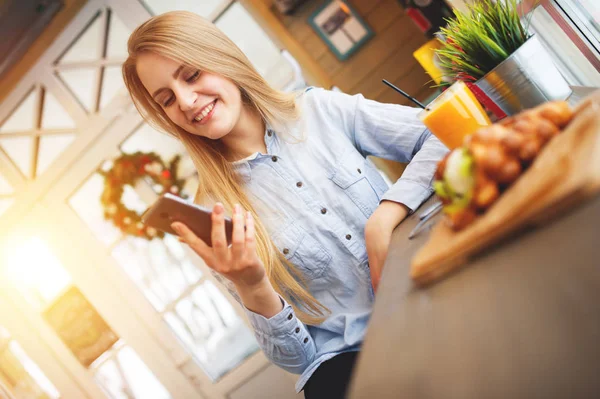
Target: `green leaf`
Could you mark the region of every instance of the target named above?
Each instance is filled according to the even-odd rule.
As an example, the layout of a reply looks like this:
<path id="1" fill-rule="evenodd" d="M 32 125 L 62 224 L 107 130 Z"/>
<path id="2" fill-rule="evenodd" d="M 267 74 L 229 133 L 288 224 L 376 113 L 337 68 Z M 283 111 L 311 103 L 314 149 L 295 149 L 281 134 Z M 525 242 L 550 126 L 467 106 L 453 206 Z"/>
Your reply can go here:
<path id="1" fill-rule="evenodd" d="M 516 0 L 482 0 L 471 3 L 465 13 L 455 9 L 453 18 L 447 19 L 447 26 L 440 30 L 445 39 L 440 49 L 436 51 L 440 58 L 442 65 L 455 80 L 461 76 L 468 75 L 477 79 L 482 77 L 503 61 L 521 46 L 529 37 L 527 31 L 530 21 L 530 16 L 525 27 L 522 24 Z"/>

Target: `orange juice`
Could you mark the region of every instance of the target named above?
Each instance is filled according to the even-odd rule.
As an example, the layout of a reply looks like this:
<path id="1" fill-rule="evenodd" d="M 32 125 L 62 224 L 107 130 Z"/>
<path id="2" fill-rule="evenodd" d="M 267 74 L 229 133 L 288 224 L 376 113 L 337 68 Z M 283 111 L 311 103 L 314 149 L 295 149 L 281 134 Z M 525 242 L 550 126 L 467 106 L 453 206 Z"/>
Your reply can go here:
<path id="1" fill-rule="evenodd" d="M 462 146 L 464 137 L 473 133 L 480 128 L 485 126 L 489 126 L 491 123 L 486 113 L 471 91 L 468 88 L 465 83 L 460 81 L 455 83 L 429 104 L 426 109 L 419 114 L 419 117 L 428 129 L 443 143 L 450 149 L 454 149 Z"/>

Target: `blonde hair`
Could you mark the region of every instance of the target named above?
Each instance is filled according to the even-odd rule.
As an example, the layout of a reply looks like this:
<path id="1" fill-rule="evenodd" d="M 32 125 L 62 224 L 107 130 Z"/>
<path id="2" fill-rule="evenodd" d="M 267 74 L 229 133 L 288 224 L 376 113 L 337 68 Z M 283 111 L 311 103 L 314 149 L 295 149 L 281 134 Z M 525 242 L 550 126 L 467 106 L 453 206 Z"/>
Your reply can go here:
<path id="1" fill-rule="evenodd" d="M 122 68 L 125 84 L 138 111 L 150 125 L 174 136 L 182 142 L 194 163 L 200 182 L 195 199 L 195 203 L 205 203 L 218 199 L 229 211 L 237 202 L 255 217 L 257 253 L 275 290 L 293 306 L 299 318 L 307 324 L 318 324 L 324 320 L 324 312 L 329 311 L 308 292 L 303 275 L 277 249 L 266 230 L 232 166 L 221 153 L 218 142 L 189 133 L 171 121 L 160 105 L 154 101 L 141 82 L 136 70 L 137 56 L 144 52 L 151 52 L 199 69 L 220 75 L 232 81 L 239 87 L 245 105 L 258 112 L 265 123 L 275 126 L 282 126 L 288 121 L 298 119 L 298 109 L 295 102 L 295 95 L 282 92 L 271 87 L 255 69 L 241 50 L 213 24 L 198 15 L 183 11 L 175 11 L 153 17 L 138 27 L 131 35 L 128 42 L 128 57 Z"/>

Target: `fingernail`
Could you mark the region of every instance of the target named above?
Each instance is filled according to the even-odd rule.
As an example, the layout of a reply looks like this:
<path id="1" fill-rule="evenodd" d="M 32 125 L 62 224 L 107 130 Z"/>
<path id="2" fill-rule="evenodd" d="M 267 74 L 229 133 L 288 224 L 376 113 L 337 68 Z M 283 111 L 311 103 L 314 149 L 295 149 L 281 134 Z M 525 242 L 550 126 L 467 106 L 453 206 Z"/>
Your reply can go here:
<path id="1" fill-rule="evenodd" d="M 247 219 L 252 219 L 252 215 L 250 211 L 249 210 L 246 214 Z"/>
<path id="2" fill-rule="evenodd" d="M 237 203 L 234 207 L 234 210 L 236 214 L 240 214 L 242 213 L 241 206 L 238 204 Z"/>
<path id="3" fill-rule="evenodd" d="M 222 203 L 218 202 L 215 204 L 214 211 L 217 215 L 218 214 L 222 213 L 224 208 L 223 207 Z"/>

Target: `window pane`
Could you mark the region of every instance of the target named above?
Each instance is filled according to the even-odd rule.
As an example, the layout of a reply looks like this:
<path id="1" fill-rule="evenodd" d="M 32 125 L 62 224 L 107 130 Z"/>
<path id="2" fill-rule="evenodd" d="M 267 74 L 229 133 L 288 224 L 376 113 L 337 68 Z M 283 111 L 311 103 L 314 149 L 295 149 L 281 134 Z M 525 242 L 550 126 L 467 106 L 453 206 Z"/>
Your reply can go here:
<path id="1" fill-rule="evenodd" d="M 117 16 L 114 12 L 111 12 L 110 17 L 110 23 L 109 27 L 106 58 L 113 59 L 124 59 L 128 56 L 127 47 L 127 41 L 131 32 Z"/>
<path id="2" fill-rule="evenodd" d="M 109 221 L 104 218 L 104 210 L 100 199 L 104 188 L 104 179 L 99 173 L 94 173 L 79 189 L 69 200 L 69 204 L 77 214 L 92 231 L 97 238 L 104 244 L 108 246 L 115 242 L 121 236 L 121 232 Z"/>
<path id="3" fill-rule="evenodd" d="M 127 236 L 113 248 L 112 254 L 119 264 L 157 311 L 162 314 L 166 322 L 210 377 L 215 380 L 240 363 L 248 356 L 258 349 L 253 335 L 237 315 L 232 306 L 216 287 L 210 282 L 201 280 L 202 273 L 187 257 L 182 245 L 174 236 L 166 235 L 163 240 L 155 239 L 151 241 Z"/>
<path id="4" fill-rule="evenodd" d="M 567 35 L 555 22 L 547 11 L 542 7 L 537 7 L 532 14 L 530 30 L 534 33 L 538 34 L 541 40 L 552 56 L 554 62 L 569 84 L 596 87 L 600 87 L 600 74 L 575 45 Z"/>
<path id="5" fill-rule="evenodd" d="M 171 397 L 169 393 L 132 348 L 119 341 L 112 350 L 108 352 L 91 367 L 94 372 L 95 379 L 98 383 L 108 394 L 111 399 L 170 399 Z"/>
<path id="6" fill-rule="evenodd" d="M 258 350 L 258 346 L 252 333 L 237 315 L 231 305 L 210 281 L 206 281 L 195 289 L 190 296 L 181 299 L 175 306 L 174 310 L 165 314 L 165 320 L 175 332 L 180 340 L 186 345 L 211 379 L 216 380 L 240 363 L 246 358 Z"/>
<path id="7" fill-rule="evenodd" d="M 557 3 L 563 7 L 565 11 L 569 14 L 571 18 L 578 22 L 578 26 L 594 45 L 600 44 L 600 3 L 596 0 L 558 0 Z M 600 48 L 596 47 L 599 52 Z"/>
<path id="8" fill-rule="evenodd" d="M 102 19 L 96 16 L 92 23 L 61 58 L 59 61 L 59 65 L 71 62 L 82 62 L 98 60 L 100 57 L 100 49 L 102 30 Z"/>
<path id="9" fill-rule="evenodd" d="M 60 394 L 55 387 L 45 375 L 42 371 L 31 359 L 17 342 L 11 339 L 7 331 L 0 327 L 3 330 L 0 339 L 0 380 L 4 386 L 8 388 L 16 399 L 28 399 L 32 398 L 41 399 L 59 398 Z M 0 397 L 3 391 L 0 388 Z"/>
<path id="10" fill-rule="evenodd" d="M 35 107 L 38 96 L 36 90 L 32 90 L 17 107 L 2 125 L 0 128 L 0 133 L 18 131 L 26 131 L 34 128 L 35 112 Z"/>
<path id="11" fill-rule="evenodd" d="M 96 68 L 90 67 L 92 68 L 81 68 L 65 70 L 57 72 L 58 75 L 70 90 L 83 107 L 88 111 L 94 110 L 96 101 L 97 78 L 98 74 Z"/>
<path id="12" fill-rule="evenodd" d="M 138 151 L 145 152 L 156 152 L 166 162 L 170 161 L 175 155 L 181 155 L 185 153 L 185 147 L 179 141 L 165 133 L 157 131 L 148 125 L 144 123 L 136 130 L 121 144 L 120 149 L 125 153 L 132 154 Z"/>
<path id="13" fill-rule="evenodd" d="M 64 135 L 41 136 L 40 140 L 37 164 L 36 176 L 42 174 L 58 156 L 62 154 L 75 139 L 75 134 L 66 134 Z"/>
<path id="14" fill-rule="evenodd" d="M 19 169 L 24 176 L 28 177 L 32 177 L 32 166 L 33 144 L 33 137 L 11 137 L 3 138 L 0 134 L 0 146 L 5 151 L 12 161 Z"/>
<path id="15" fill-rule="evenodd" d="M 118 92 L 125 87 L 123 80 L 120 66 L 113 67 L 107 67 L 104 69 L 103 76 L 101 93 L 100 104 L 100 108 L 103 108 L 111 102 L 111 101 Z"/>
<path id="16" fill-rule="evenodd" d="M 75 127 L 75 124 L 73 120 L 54 96 L 52 93 L 46 90 L 44 94 L 44 102 L 43 106 L 41 128 L 44 129 L 70 129 Z"/>
<path id="17" fill-rule="evenodd" d="M 178 240 L 171 236 L 165 236 L 164 240 L 157 239 L 149 241 L 128 236 L 113 248 L 112 254 L 120 265 L 152 304 L 158 312 L 162 312 L 170 303 L 180 297 L 186 289 L 198 281 L 202 273 L 183 255 L 184 251 Z"/>
<path id="18" fill-rule="evenodd" d="M 227 0 L 172 0 L 168 1 L 160 0 L 144 0 L 144 2 L 154 15 L 158 15 L 169 11 L 180 10 L 185 10 L 193 12 L 204 17 L 208 17 L 225 3 L 230 2 Z"/>

